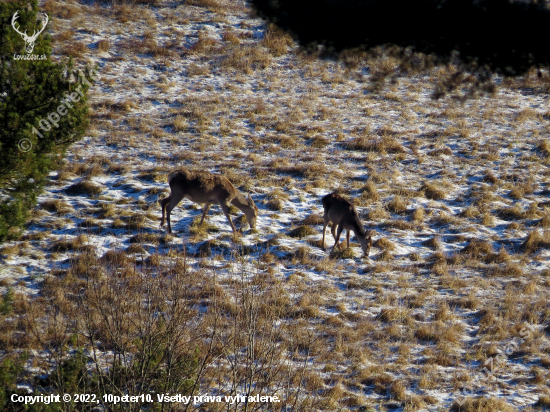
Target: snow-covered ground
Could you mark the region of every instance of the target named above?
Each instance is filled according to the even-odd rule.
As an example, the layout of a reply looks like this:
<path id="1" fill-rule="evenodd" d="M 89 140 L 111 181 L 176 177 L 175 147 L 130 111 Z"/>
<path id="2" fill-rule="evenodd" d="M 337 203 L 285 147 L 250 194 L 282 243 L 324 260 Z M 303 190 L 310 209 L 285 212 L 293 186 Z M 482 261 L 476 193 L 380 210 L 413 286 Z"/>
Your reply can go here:
<path id="1" fill-rule="evenodd" d="M 21 241 L 6 243 L 1 251 L 0 281 L 3 292 L 10 285 L 16 293 L 40 296 L 43 279 L 54 271 L 58 277 L 71 268 L 77 255 L 91 252 L 100 258 L 110 251 L 124 251 L 131 260 L 186 253 L 190 265 L 216 267 L 216 277 L 231 276 L 232 252 L 243 251 L 294 292 L 290 295 L 296 308 L 315 308 L 310 327 L 333 357 L 312 356 L 310 373 L 321 379 L 319 387 L 311 386 L 311 393 L 321 397 L 340 384 L 342 392 L 334 408 L 357 410 L 360 405 L 417 410 L 442 410 L 467 393 L 500 398 L 512 408 L 528 408 L 548 394 L 550 290 L 550 160 L 548 95 L 538 79 L 499 85 L 496 94 L 460 102 L 450 97 L 432 101 L 430 94 L 445 75 L 445 69 L 403 77 L 375 91 L 368 74 L 394 63 L 389 56 L 347 67 L 342 62 L 306 55 L 286 36 L 268 28 L 243 2 L 230 0 L 181 2 L 159 1 L 157 6 L 69 2 L 52 7 L 54 54 L 60 58 L 84 45 L 77 64 L 96 66 L 100 79 L 89 93 L 92 112 L 89 133 L 70 149 L 64 169 L 53 173 Z M 166 175 L 179 167 L 225 174 L 243 193 L 250 194 L 261 212 L 254 232 L 246 224 L 236 240 L 219 206 L 212 206 L 204 229 L 189 226 L 201 213 L 201 207 L 185 200 L 172 213 L 173 237 L 161 230 L 158 200 L 169 194 Z M 367 229 L 372 230 L 374 245 L 369 258 L 363 258 L 355 238 L 350 251 L 330 256 L 319 247 L 323 228 L 321 196 L 337 189 L 355 204 Z M 491 380 L 474 378 L 494 352 L 521 341 L 508 360 L 499 365 Z M 308 226 L 307 237 L 292 237 L 292 229 Z M 520 335 L 524 321 L 533 325 L 528 334 Z M 350 396 L 360 400 L 354 405 L 344 403 Z M 87 183 L 79 193 L 74 184 Z M 327 232 L 328 247 L 334 238 Z"/>

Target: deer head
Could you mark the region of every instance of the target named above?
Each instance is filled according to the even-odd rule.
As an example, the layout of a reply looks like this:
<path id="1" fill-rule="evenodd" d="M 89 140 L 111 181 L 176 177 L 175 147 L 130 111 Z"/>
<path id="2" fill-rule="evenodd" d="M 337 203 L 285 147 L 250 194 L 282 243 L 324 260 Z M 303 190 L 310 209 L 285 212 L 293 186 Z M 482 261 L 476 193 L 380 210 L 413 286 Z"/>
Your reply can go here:
<path id="1" fill-rule="evenodd" d="M 28 54 L 32 53 L 37 38 L 44 30 L 49 20 L 49 19 L 46 13 L 45 18 L 42 22 L 42 27 L 40 31 L 36 32 L 31 36 L 27 36 L 27 29 L 23 34 L 16 26 L 16 21 L 18 17 L 18 11 L 16 11 L 12 19 L 12 26 L 17 33 L 21 35 L 26 44 L 26 50 Z"/>

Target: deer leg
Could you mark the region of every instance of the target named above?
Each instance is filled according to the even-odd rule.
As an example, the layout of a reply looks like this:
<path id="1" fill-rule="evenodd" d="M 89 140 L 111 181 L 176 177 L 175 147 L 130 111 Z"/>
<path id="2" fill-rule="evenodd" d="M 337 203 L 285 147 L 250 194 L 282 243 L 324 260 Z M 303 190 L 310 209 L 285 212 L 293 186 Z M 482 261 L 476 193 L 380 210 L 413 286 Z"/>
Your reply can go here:
<path id="1" fill-rule="evenodd" d="M 350 230 L 347 230 L 347 247 L 349 250 L 350 244 Z"/>
<path id="2" fill-rule="evenodd" d="M 206 203 L 203 208 L 203 211 L 200 223 L 199 222 L 199 226 L 202 225 L 204 219 L 210 208 L 212 204 L 210 203 Z"/>
<path id="3" fill-rule="evenodd" d="M 172 233 L 171 227 L 170 216 L 171 212 L 178 204 L 183 198 L 184 197 L 183 195 L 179 196 L 173 196 L 174 194 L 173 193 L 166 199 L 170 199 L 166 203 L 168 204 L 165 206 L 166 210 L 166 218 L 168 226 L 168 233 Z"/>
<path id="4" fill-rule="evenodd" d="M 220 201 L 220 206 L 228 221 L 231 227 L 234 234 L 236 233 L 236 230 L 229 213 L 229 207 L 227 203 L 221 202 Z"/>
<path id="5" fill-rule="evenodd" d="M 337 227 L 339 230 L 341 226 L 337 225 L 338 224 L 333 223 L 331 230 L 332 235 L 335 240 L 336 240 L 336 231 Z M 339 249 L 338 241 L 337 240 L 335 246 L 338 246 Z M 338 237 L 340 236 L 339 234 Z M 334 250 L 334 247 L 333 248 Z"/>
<path id="6" fill-rule="evenodd" d="M 325 236 L 326 228 L 328 225 L 329 221 L 327 216 L 325 215 L 323 231 L 322 246 L 323 251 L 326 251 L 325 246 Z"/>
<path id="7" fill-rule="evenodd" d="M 160 227 L 164 226 L 165 216 L 165 210 L 166 206 L 170 201 L 171 196 L 169 196 L 165 198 L 160 200 L 159 202 L 161 206 L 162 213 L 161 224 L 160 222 Z"/>
<path id="8" fill-rule="evenodd" d="M 343 227 L 342 225 L 338 225 L 337 233 L 335 237 L 335 245 L 333 247 L 332 251 L 334 251 L 334 248 L 339 244 L 339 240 L 342 232 L 343 231 Z"/>

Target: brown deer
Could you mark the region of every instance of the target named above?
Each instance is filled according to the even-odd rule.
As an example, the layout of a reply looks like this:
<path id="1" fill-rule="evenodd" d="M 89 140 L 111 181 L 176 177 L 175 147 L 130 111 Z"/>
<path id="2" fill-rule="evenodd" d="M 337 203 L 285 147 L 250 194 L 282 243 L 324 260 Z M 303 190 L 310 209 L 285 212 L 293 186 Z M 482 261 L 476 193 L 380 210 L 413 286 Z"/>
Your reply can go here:
<path id="1" fill-rule="evenodd" d="M 324 210 L 324 223 L 322 245 L 323 250 L 325 250 L 325 234 L 328 223 L 332 222 L 331 232 L 335 240 L 335 244 L 332 250 L 339 245 L 339 240 L 343 229 L 347 230 L 347 247 L 349 248 L 350 231 L 353 230 L 361 245 L 364 255 L 368 257 L 372 244 L 372 239 L 369 233 L 364 229 L 358 216 L 357 210 L 354 206 L 341 196 L 335 193 L 332 193 L 321 198 Z"/>
<path id="2" fill-rule="evenodd" d="M 258 214 L 258 210 L 249 194 L 247 199 L 239 190 L 235 188 L 227 178 L 223 176 L 202 171 L 190 171 L 182 169 L 169 174 L 168 181 L 171 191 L 170 195 L 159 202 L 162 208 L 162 218 L 160 226 L 164 226 L 165 212 L 168 225 L 168 233 L 172 233 L 170 219 L 170 213 L 184 197 L 195 203 L 204 204 L 200 225 L 202 223 L 211 205 L 215 203 L 219 204 L 228 221 L 234 233 L 237 232 L 229 214 L 229 202 L 244 212 L 251 228 L 255 228 L 256 221 Z"/>

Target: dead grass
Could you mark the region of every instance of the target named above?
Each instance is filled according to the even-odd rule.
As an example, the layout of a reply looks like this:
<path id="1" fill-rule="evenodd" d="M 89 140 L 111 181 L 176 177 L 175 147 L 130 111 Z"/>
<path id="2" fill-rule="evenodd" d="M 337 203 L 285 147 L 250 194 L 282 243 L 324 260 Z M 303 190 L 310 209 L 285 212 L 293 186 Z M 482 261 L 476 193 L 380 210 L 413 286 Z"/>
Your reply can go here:
<path id="1" fill-rule="evenodd" d="M 412 217 L 413 221 L 418 222 L 422 222 L 424 218 L 425 213 L 425 209 L 422 207 L 416 208 L 412 215 Z"/>
<path id="2" fill-rule="evenodd" d="M 111 44 L 109 40 L 103 39 L 97 42 L 97 49 L 101 52 L 106 52 L 110 50 L 111 46 Z"/>
<path id="3" fill-rule="evenodd" d="M 359 198 L 362 200 L 375 201 L 375 202 L 380 200 L 380 197 L 376 189 L 376 187 L 373 181 L 369 179 L 366 184 L 362 189 L 361 197 Z"/>
<path id="4" fill-rule="evenodd" d="M 517 410 L 505 401 L 501 399 L 497 398 L 492 398 L 478 397 L 476 398 L 469 398 L 465 399 L 463 404 L 460 404 L 455 401 L 451 407 L 451 412 L 492 412 L 496 411 L 505 412 L 514 412 Z"/>
<path id="5" fill-rule="evenodd" d="M 393 251 L 396 249 L 395 244 L 386 238 L 382 237 L 381 237 L 374 242 L 374 246 L 382 249 L 386 251 Z"/>
<path id="6" fill-rule="evenodd" d="M 232 49 L 227 56 L 227 57 L 222 60 L 221 65 L 227 69 L 235 69 L 246 74 L 250 74 L 258 69 L 264 69 L 270 66 L 272 58 L 270 53 L 268 53 L 261 45 L 239 45 Z"/>
<path id="7" fill-rule="evenodd" d="M 314 229 L 307 225 L 302 225 L 293 229 L 289 232 L 286 234 L 290 237 L 295 238 L 301 238 L 309 236 L 318 234 L 318 232 Z"/>
<path id="8" fill-rule="evenodd" d="M 520 250 L 528 254 L 534 253 L 541 249 L 545 249 L 550 248 L 550 232 L 545 231 L 542 233 L 538 230 L 532 230 L 527 237 L 520 247 Z"/>
<path id="9" fill-rule="evenodd" d="M 297 56 L 289 37 L 270 28 L 261 38 L 262 22 L 254 17 L 233 14 L 244 3 L 225 0 L 191 0 L 186 3 L 151 9 L 130 4 L 78 6 L 94 23 L 60 22 L 58 46 L 76 40 L 110 53 L 91 96 L 94 144 L 76 144 L 70 162 L 48 188 L 63 203 L 47 202 L 34 212 L 26 244 L 14 241 L 2 250 L 7 263 L 52 260 L 64 269 L 53 271 L 36 302 L 44 301 L 81 318 L 69 325 L 91 325 L 86 336 L 101 340 L 101 349 L 125 356 L 121 348 L 129 346 L 132 360 L 147 336 L 142 306 L 152 302 L 150 327 L 159 333 L 172 318 L 168 305 L 184 309 L 190 323 L 172 323 L 172 331 L 182 335 L 161 341 L 174 343 L 156 365 L 162 377 L 165 363 L 178 359 L 180 348 L 189 348 L 196 360 L 221 359 L 194 382 L 207 389 L 258 384 L 292 366 L 307 365 L 303 374 L 286 373 L 276 384 L 292 397 L 280 408 L 303 410 L 445 409 L 469 378 L 467 365 L 486 356 L 463 331 L 477 330 L 473 340 L 504 347 L 511 338 L 510 323 L 528 320 L 546 326 L 548 275 L 545 271 L 549 204 L 547 124 L 531 112 L 514 122 L 525 103 L 515 91 L 512 99 L 473 100 L 456 106 L 452 99 L 425 100 L 426 87 L 442 73 L 395 79 L 395 62 L 390 56 L 345 58 L 350 65 L 313 55 Z M 258 231 L 233 237 L 216 205 L 199 228 L 198 219 L 178 236 L 161 236 L 157 199 L 167 195 L 166 173 L 180 166 L 220 172 L 252 195 L 261 211 Z M 377 233 L 372 260 L 353 255 L 357 244 L 329 255 L 319 249 L 319 233 L 323 223 L 320 196 L 338 188 L 355 199 Z M 547 362 L 527 343 L 514 362 L 541 365 L 526 377 L 509 370 L 511 389 L 531 385 L 530 391 L 542 398 Z M 12 338 L 31 341 L 22 320 L 14 318 L 14 324 L 0 334 L 2 351 Z M 66 200 L 64 187 L 79 181 L 96 184 L 101 190 L 74 188 L 79 197 Z M 113 238 L 110 251 L 97 258 L 93 244 L 106 245 L 98 235 Z M 174 213 L 196 216 L 199 209 L 185 200 Z M 120 326 L 124 340 L 108 335 L 110 318 Z M 49 348 L 73 349 L 62 327 L 59 342 Z M 471 410 L 503 410 L 498 406 L 476 401 Z M 82 314 L 100 305 L 114 317 Z M 373 73 L 381 79 L 380 92 L 374 93 L 369 83 Z M 423 389 L 450 394 L 447 398 L 430 398 Z M 83 336 L 76 337 L 87 353 L 93 353 Z M 128 82 L 121 81 L 120 64 L 127 68 Z M 88 305 L 69 306 L 93 296 Z M 269 358 L 281 362 L 275 367 L 266 366 Z M 95 25 L 104 16 L 111 26 Z M 25 276 L 17 288 L 33 282 Z M 84 229 L 90 241 L 77 236 Z M 71 233 L 61 240 L 55 232 Z M 261 346 L 272 337 L 273 346 Z M 46 257 L 33 257 L 45 249 Z M 270 372 L 258 374 L 258 366 Z"/>
<path id="10" fill-rule="evenodd" d="M 74 211 L 72 207 L 68 204 L 59 199 L 50 199 L 41 203 L 40 206 L 41 208 L 50 212 L 54 212 L 60 215 L 63 215 Z"/>
<path id="11" fill-rule="evenodd" d="M 65 189 L 65 192 L 70 195 L 79 195 L 96 196 L 102 193 L 103 190 L 101 186 L 85 180 L 74 184 Z"/>
<path id="12" fill-rule="evenodd" d="M 54 252 L 61 252 L 82 250 L 84 243 L 88 242 L 88 237 L 85 235 L 80 235 L 76 237 L 71 239 L 63 239 L 56 241 L 52 244 L 51 249 Z"/>
<path id="13" fill-rule="evenodd" d="M 543 140 L 537 145 L 537 149 L 543 156 L 547 158 L 550 157 L 550 141 L 548 140 Z"/>
<path id="14" fill-rule="evenodd" d="M 407 211 L 407 205 L 403 200 L 402 198 L 398 196 L 394 196 L 386 205 L 386 207 L 390 212 L 394 213 L 401 214 Z"/>
<path id="15" fill-rule="evenodd" d="M 271 52 L 276 58 L 283 55 L 288 51 L 288 47 L 292 45 L 292 38 L 286 33 L 279 29 L 274 25 L 270 24 L 262 41 L 261 44 L 271 51 Z"/>
<path id="16" fill-rule="evenodd" d="M 199 7 L 206 8 L 214 12 L 218 12 L 218 13 L 224 10 L 225 8 L 224 2 L 219 0 L 185 0 L 185 5 L 195 6 Z"/>
<path id="17" fill-rule="evenodd" d="M 437 186 L 437 184 L 429 182 L 425 182 L 419 190 L 419 191 L 423 193 L 426 198 L 433 200 L 441 200 L 446 198 L 446 196 L 445 192 L 442 187 Z"/>
<path id="18" fill-rule="evenodd" d="M 87 53 L 89 50 L 87 46 L 81 42 L 75 41 L 65 45 L 61 48 L 61 54 L 68 56 L 71 56 L 75 58 L 79 58 L 83 57 L 85 53 Z"/>
<path id="19" fill-rule="evenodd" d="M 369 152 L 376 152 L 382 154 L 405 153 L 405 150 L 401 144 L 395 138 L 386 136 L 379 138 L 368 136 L 361 136 L 353 139 L 346 143 L 345 142 L 345 147 L 350 150 Z"/>

